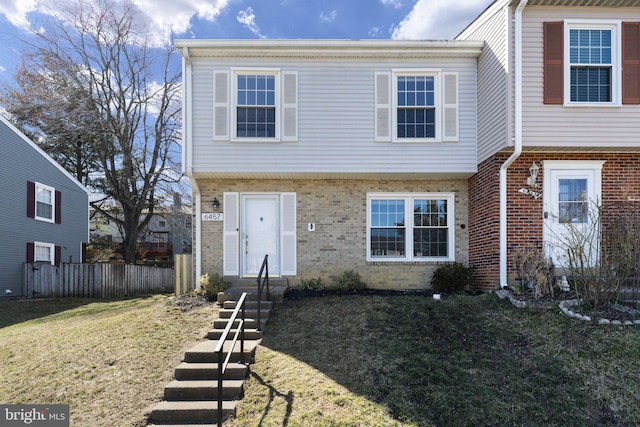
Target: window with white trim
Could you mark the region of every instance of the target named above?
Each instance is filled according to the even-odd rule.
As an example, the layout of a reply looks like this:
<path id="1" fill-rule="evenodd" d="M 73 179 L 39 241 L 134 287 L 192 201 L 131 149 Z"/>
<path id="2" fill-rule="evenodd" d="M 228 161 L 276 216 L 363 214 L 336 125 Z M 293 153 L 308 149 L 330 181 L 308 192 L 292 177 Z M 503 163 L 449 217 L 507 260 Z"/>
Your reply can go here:
<path id="1" fill-rule="evenodd" d="M 41 220 L 49 222 L 54 222 L 55 208 L 55 189 L 52 187 L 44 185 L 39 183 L 35 183 L 35 218 Z"/>
<path id="2" fill-rule="evenodd" d="M 53 265 L 55 261 L 55 245 L 46 243 L 38 242 L 34 242 L 34 257 L 33 255 L 34 262 L 44 262 L 49 263 Z"/>
<path id="3" fill-rule="evenodd" d="M 234 70 L 232 88 L 233 103 L 232 114 L 232 124 L 234 131 L 234 138 L 238 140 L 279 140 L 281 110 L 280 103 L 280 74 L 278 70 Z"/>
<path id="4" fill-rule="evenodd" d="M 565 20 L 564 25 L 564 70 L 565 90 L 564 99 L 567 104 L 580 105 L 620 105 L 620 78 L 621 74 L 620 51 L 620 21 L 583 21 Z"/>
<path id="5" fill-rule="evenodd" d="M 454 227 L 454 203 L 455 197 L 453 193 L 412 193 L 406 194 L 384 193 L 367 194 L 367 261 L 454 261 L 455 240 Z"/>
<path id="6" fill-rule="evenodd" d="M 238 74 L 236 78 L 236 134 L 238 138 L 275 138 L 276 134 L 276 75 Z"/>
<path id="7" fill-rule="evenodd" d="M 405 141 L 436 140 L 440 139 L 441 131 L 439 123 L 441 112 L 439 86 L 440 82 L 439 73 L 431 72 L 400 72 L 394 73 L 394 103 L 395 113 L 393 118 L 394 124 L 394 140 Z"/>

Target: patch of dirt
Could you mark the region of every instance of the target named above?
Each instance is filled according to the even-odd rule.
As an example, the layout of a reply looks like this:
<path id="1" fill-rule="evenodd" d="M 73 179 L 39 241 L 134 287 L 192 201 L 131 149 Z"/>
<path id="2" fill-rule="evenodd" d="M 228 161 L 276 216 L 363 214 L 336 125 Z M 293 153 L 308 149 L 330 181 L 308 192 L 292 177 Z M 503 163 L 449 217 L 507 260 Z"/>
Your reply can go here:
<path id="1" fill-rule="evenodd" d="M 172 297 L 167 303 L 168 305 L 178 307 L 181 311 L 186 312 L 198 307 L 203 307 L 215 304 L 215 302 L 207 300 L 207 299 L 200 296 L 192 295 L 188 294 L 184 294 L 176 297 Z"/>

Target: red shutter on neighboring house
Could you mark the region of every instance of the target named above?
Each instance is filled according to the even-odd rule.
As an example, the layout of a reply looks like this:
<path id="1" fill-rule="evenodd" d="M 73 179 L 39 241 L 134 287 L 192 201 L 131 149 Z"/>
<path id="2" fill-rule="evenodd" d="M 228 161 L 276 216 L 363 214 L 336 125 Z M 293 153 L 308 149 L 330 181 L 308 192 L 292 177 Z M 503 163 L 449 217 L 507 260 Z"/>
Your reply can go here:
<path id="1" fill-rule="evenodd" d="M 564 26 L 563 22 L 545 22 L 544 24 L 544 104 L 562 104 L 564 92 L 564 68 L 563 64 L 564 54 Z"/>
<path id="2" fill-rule="evenodd" d="M 640 104 L 640 23 L 634 22 L 623 22 L 622 28 L 622 104 Z"/>
<path id="3" fill-rule="evenodd" d="M 35 218 L 35 182 L 29 181 L 27 183 L 27 216 L 30 218 Z"/>
<path id="4" fill-rule="evenodd" d="M 54 265 L 56 266 L 60 266 L 61 262 L 61 247 L 59 246 L 55 246 Z"/>
<path id="5" fill-rule="evenodd" d="M 33 263 L 34 261 L 34 243 L 32 242 L 27 242 L 26 247 L 26 262 L 29 263 Z"/>
<path id="6" fill-rule="evenodd" d="M 61 192 L 59 191 L 55 191 L 55 223 L 57 224 L 61 224 L 61 196 Z"/>

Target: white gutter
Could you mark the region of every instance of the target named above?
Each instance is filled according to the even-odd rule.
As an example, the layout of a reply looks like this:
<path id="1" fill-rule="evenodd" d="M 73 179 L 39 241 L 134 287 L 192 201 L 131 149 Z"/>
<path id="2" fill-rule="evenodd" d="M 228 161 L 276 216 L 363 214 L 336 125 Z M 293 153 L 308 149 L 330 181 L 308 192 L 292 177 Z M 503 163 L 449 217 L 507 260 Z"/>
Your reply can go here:
<path id="1" fill-rule="evenodd" d="M 508 285 L 507 280 L 507 171 L 511 164 L 517 160 L 522 152 L 522 17 L 523 11 L 529 0 L 521 0 L 516 8 L 514 17 L 515 49 L 514 66 L 515 78 L 514 97 L 515 95 L 514 116 L 514 150 L 510 157 L 501 165 L 499 177 L 499 194 L 500 224 L 499 237 L 500 287 L 504 288 Z"/>
<path id="2" fill-rule="evenodd" d="M 183 83 L 182 110 L 182 117 L 187 119 L 183 120 L 182 129 L 182 171 L 189 177 L 192 188 L 193 199 L 192 202 L 192 213 L 195 206 L 195 223 L 194 238 L 196 241 L 195 250 L 195 265 L 194 284 L 198 284 L 198 279 L 202 273 L 202 242 L 201 237 L 202 223 L 201 193 L 192 170 L 192 143 L 191 139 L 192 121 L 192 115 L 190 109 L 190 96 L 192 92 L 192 69 L 188 47 L 183 47 L 181 53 L 183 57 L 182 69 Z"/>

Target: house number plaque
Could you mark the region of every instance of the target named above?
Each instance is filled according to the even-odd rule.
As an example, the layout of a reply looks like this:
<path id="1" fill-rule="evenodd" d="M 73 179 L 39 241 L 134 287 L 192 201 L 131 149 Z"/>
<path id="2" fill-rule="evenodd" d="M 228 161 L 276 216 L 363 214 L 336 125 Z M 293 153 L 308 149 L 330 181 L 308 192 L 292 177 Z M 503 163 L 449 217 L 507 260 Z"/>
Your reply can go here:
<path id="1" fill-rule="evenodd" d="M 202 221 L 223 221 L 223 213 L 202 213 Z"/>

